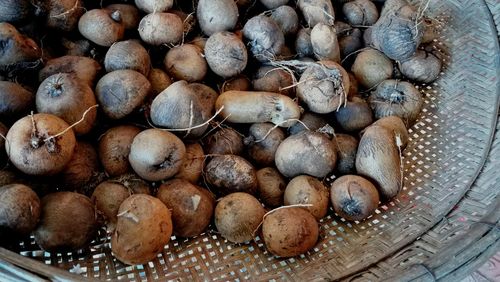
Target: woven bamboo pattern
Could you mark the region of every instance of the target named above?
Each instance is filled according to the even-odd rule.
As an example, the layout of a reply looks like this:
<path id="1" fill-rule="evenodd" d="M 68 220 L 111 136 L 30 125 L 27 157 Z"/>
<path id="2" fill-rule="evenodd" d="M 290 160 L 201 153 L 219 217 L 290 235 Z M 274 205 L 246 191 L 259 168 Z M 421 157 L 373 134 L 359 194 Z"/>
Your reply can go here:
<path id="1" fill-rule="evenodd" d="M 173 239 L 155 261 L 139 266 L 126 266 L 112 257 L 108 239 L 104 231 L 88 250 L 64 254 L 49 254 L 38 249 L 34 241 L 24 242 L 16 251 L 22 255 L 68 271 L 79 265 L 82 277 L 139 281 L 145 280 L 218 281 L 236 280 L 241 281 L 271 280 L 278 281 L 326 281 L 342 279 L 353 281 L 373 281 L 391 278 L 397 280 L 455 280 L 498 249 L 500 237 L 498 233 L 500 180 L 500 135 L 493 139 L 496 128 L 500 92 L 500 53 L 498 43 L 499 34 L 495 26 L 494 19 L 500 24 L 500 3 L 496 0 L 481 0 L 430 0 L 427 14 L 445 22 L 442 37 L 433 47 L 440 52 L 445 65 L 441 78 L 431 85 L 421 85 L 420 89 L 425 97 L 425 106 L 417 122 L 410 130 L 410 142 L 404 153 L 404 189 L 396 199 L 380 207 L 374 216 L 363 222 L 349 223 L 335 216 L 332 210 L 321 223 L 320 240 L 315 248 L 305 255 L 289 259 L 278 259 L 270 255 L 259 238 L 247 245 L 227 244 L 213 229 L 205 234 L 188 240 Z M 46 267 L 24 267 L 45 277 L 76 278 L 63 271 L 51 271 Z M 12 265 L 21 265 L 26 262 L 9 253 Z"/>

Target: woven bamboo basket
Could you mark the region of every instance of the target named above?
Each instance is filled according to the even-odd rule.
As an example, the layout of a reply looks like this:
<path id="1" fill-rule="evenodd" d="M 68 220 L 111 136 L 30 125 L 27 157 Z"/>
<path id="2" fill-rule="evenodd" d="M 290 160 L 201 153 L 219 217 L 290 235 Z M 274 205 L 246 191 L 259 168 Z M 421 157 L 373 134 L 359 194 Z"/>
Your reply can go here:
<path id="1" fill-rule="evenodd" d="M 272 281 L 285 280 L 330 281 L 334 280 L 365 281 L 393 280 L 398 281 L 450 281 L 459 279 L 475 269 L 500 248 L 500 236 L 498 224 L 500 220 L 500 132 L 500 122 L 497 126 L 500 94 L 500 56 L 498 27 L 500 23 L 500 0 L 430 0 L 427 14 L 445 22 L 440 39 L 433 46 L 442 53 L 445 67 L 439 80 L 431 85 L 421 85 L 420 89 L 425 97 L 425 106 L 417 122 L 410 130 L 410 143 L 404 153 L 404 189 L 396 199 L 380 207 L 374 216 L 363 222 L 349 223 L 331 214 L 321 221 L 320 240 L 314 249 L 304 255 L 288 259 L 275 258 L 266 251 L 261 239 L 257 238 L 249 245 L 238 245 L 227 243 L 213 230 L 195 238 L 184 240 L 174 239 L 154 261 L 144 265 L 126 266 L 112 256 L 108 238 L 104 233 L 87 249 L 72 253 L 50 254 L 40 250 L 32 240 L 21 243 L 15 252 L 0 248 L 0 281 L 11 279 L 17 280 L 42 281 L 46 279 L 75 281 L 91 279 L 112 280 L 120 279 L 135 281 L 151 280 L 208 281 Z"/>

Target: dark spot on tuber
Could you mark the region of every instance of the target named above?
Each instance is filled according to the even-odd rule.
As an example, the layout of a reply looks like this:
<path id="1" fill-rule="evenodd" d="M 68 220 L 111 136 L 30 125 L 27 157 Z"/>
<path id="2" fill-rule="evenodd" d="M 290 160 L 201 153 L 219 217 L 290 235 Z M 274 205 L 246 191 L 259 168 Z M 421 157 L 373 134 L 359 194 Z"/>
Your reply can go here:
<path id="1" fill-rule="evenodd" d="M 358 201 L 357 201 L 353 199 L 349 199 L 345 198 L 347 199 L 342 200 L 341 204 L 342 210 L 343 210 L 345 214 L 352 216 L 358 216 L 362 214 L 362 211 Z"/>

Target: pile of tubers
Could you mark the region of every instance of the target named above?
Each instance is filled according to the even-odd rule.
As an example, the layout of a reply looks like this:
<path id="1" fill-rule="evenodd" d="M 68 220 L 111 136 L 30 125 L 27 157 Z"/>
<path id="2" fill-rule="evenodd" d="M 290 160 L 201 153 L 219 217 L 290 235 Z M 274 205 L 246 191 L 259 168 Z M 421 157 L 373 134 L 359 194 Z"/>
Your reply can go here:
<path id="1" fill-rule="evenodd" d="M 287 0 L 234 1 L 230 0 L 175 1 L 169 0 L 101 1 L 74 0 L 8 0 L 0 2 L 0 162 L 0 244 L 13 248 L 26 236 L 32 235 L 41 249 L 50 252 L 68 252 L 88 247 L 104 225 L 111 236 L 110 247 L 117 259 L 127 264 L 144 264 L 156 257 L 172 238 L 190 238 L 213 230 L 232 243 L 245 243 L 260 237 L 271 254 L 281 257 L 291 257 L 305 253 L 317 244 L 319 233 L 319 220 L 333 214 L 350 221 L 361 221 L 371 216 L 379 205 L 394 198 L 403 187 L 402 153 L 409 141 L 408 129 L 416 121 L 423 105 L 422 94 L 415 85 L 432 83 L 441 73 L 441 60 L 431 45 L 437 38 L 436 28 L 424 17 L 425 7 L 412 6 L 404 0 L 371 1 Z"/>

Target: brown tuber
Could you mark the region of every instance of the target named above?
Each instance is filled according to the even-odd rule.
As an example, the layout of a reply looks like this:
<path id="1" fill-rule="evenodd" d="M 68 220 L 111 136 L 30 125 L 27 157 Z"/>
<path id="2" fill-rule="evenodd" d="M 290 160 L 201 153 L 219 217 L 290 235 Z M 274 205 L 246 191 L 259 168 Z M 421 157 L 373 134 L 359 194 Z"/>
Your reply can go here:
<path id="1" fill-rule="evenodd" d="M 79 20 L 78 25 L 78 29 L 82 36 L 100 46 L 108 47 L 120 40 L 124 37 L 125 28 L 121 20 L 121 13 L 117 10 L 95 9 L 86 12 Z"/>
<path id="2" fill-rule="evenodd" d="M 316 245 L 319 235 L 319 228 L 315 218 L 308 210 L 298 207 L 291 207 L 287 208 L 279 208 L 268 213 L 265 217 L 262 226 L 262 230 L 264 242 L 268 251 L 273 254 L 280 257 L 293 257 L 305 253 Z"/>
<path id="3" fill-rule="evenodd" d="M 339 215 L 344 218 L 351 221 L 360 221 L 372 215 L 377 207 L 379 202 L 379 194 L 375 186 L 368 180 L 362 177 L 354 175 L 345 175 L 335 180 L 332 184 L 330 190 L 331 201 L 335 211 Z"/>
<path id="4" fill-rule="evenodd" d="M 258 228 L 262 220 L 265 213 L 265 210 L 257 199 L 251 195 L 246 193 L 232 193 L 220 199 L 217 204 L 214 215 L 215 219 L 215 226 L 222 236 L 229 241 L 235 243 L 244 243 L 252 240 L 255 235 L 254 233 Z"/>
<path id="5" fill-rule="evenodd" d="M 25 174 L 34 175 L 53 175 L 61 172 L 71 159 L 76 143 L 74 132 L 65 121 L 53 115 L 47 114 L 35 114 L 23 118 L 14 123 L 8 132 L 6 138 L 6 150 L 10 160 L 15 166 Z"/>

